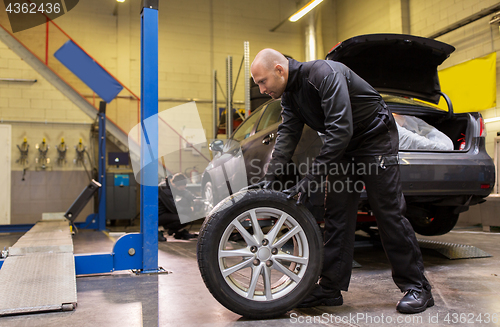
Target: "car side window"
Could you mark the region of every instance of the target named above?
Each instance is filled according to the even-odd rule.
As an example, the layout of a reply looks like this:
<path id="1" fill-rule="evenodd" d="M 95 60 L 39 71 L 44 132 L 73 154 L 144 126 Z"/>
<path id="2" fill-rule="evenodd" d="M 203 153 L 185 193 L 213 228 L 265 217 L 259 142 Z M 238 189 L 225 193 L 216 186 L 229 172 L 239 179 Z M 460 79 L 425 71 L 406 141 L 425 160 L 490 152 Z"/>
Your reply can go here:
<path id="1" fill-rule="evenodd" d="M 268 105 L 266 110 L 262 116 L 262 117 L 258 125 L 256 132 L 258 132 L 280 121 L 281 119 L 281 110 L 282 110 L 281 106 L 280 101 L 274 101 Z"/>
<path id="2" fill-rule="evenodd" d="M 234 133 L 232 139 L 239 142 L 249 137 L 252 130 L 256 122 L 260 115 L 262 107 L 254 111 L 238 128 Z"/>

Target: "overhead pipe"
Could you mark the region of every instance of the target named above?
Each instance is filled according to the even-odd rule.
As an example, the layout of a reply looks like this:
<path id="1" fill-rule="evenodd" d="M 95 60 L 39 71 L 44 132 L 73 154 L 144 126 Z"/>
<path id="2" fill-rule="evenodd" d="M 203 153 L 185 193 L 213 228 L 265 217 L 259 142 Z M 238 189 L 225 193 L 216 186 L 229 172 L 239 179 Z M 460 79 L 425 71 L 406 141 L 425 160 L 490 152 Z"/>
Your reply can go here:
<path id="1" fill-rule="evenodd" d="M 29 83 L 33 83 L 37 82 L 37 79 L 24 79 L 6 78 L 0 78 L 0 81 L 3 82 L 20 82 Z"/>
<path id="2" fill-rule="evenodd" d="M 317 50 L 316 52 L 317 44 L 317 36 L 315 22 L 316 12 L 314 11 L 309 14 L 307 24 L 305 28 L 305 61 L 317 60 Z"/>
<path id="3" fill-rule="evenodd" d="M 250 97 L 250 77 L 251 79 L 250 72 L 250 50 L 249 41 L 245 41 L 244 44 L 244 73 L 245 81 L 244 88 L 245 116 L 246 119 L 249 116 L 251 108 Z"/>
<path id="4" fill-rule="evenodd" d="M 233 96 L 232 91 L 232 56 L 228 56 L 226 60 L 227 67 L 226 72 L 226 84 L 227 88 L 226 107 L 226 133 L 228 140 L 232 134 L 233 130 L 233 123 L 232 100 Z"/>
<path id="5" fill-rule="evenodd" d="M 459 28 L 467 25 L 491 14 L 493 14 L 500 10 L 500 4 L 497 4 L 490 7 L 484 9 L 476 13 L 462 19 L 428 36 L 428 38 L 433 39 L 444 35 Z"/>
<path id="6" fill-rule="evenodd" d="M 213 72 L 213 102 L 213 138 L 217 140 L 218 130 L 218 126 L 217 121 L 218 117 L 217 96 L 217 72 L 215 69 Z"/>

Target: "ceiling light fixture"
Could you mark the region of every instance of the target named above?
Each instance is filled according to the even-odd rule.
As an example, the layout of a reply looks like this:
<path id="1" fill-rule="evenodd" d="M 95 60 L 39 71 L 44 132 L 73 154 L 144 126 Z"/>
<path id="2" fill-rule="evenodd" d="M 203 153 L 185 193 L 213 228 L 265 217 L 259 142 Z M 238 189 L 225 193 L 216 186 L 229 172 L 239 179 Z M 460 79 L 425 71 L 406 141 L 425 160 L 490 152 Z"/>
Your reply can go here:
<path id="1" fill-rule="evenodd" d="M 116 0 L 116 1 L 121 3 L 125 2 L 125 0 Z"/>
<path id="2" fill-rule="evenodd" d="M 500 121 L 500 117 L 493 117 L 495 118 L 490 118 L 484 119 L 484 122 L 487 123 L 495 122 Z"/>
<path id="3" fill-rule="evenodd" d="M 309 2 L 298 11 L 296 13 L 289 17 L 289 21 L 294 22 L 298 21 L 301 18 L 309 12 L 314 8 L 320 3 L 324 0 L 312 0 Z"/>
<path id="4" fill-rule="evenodd" d="M 324 0 L 311 0 L 304 6 L 298 11 L 292 15 L 288 18 L 283 19 L 281 22 L 271 29 L 268 31 L 273 32 L 275 31 L 283 24 L 288 21 L 295 22 L 297 21 L 309 12 L 314 8 L 320 3 Z"/>

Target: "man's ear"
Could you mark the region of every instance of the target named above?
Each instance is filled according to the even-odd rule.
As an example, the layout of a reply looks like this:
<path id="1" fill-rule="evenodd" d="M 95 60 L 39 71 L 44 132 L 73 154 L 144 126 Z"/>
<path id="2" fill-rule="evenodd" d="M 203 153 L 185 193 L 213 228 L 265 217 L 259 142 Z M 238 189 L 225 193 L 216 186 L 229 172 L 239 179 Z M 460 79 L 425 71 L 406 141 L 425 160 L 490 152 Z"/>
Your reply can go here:
<path id="1" fill-rule="evenodd" d="M 276 64 L 275 68 L 280 76 L 283 76 L 284 72 L 284 67 L 282 65 L 278 64 Z"/>

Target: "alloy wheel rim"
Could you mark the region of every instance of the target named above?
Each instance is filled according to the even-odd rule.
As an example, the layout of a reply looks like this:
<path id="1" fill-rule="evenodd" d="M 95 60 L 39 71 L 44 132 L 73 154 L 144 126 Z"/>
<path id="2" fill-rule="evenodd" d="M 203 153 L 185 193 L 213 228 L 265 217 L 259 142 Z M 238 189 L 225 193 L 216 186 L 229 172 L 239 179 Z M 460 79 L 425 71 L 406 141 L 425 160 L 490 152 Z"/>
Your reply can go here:
<path id="1" fill-rule="evenodd" d="M 257 301 L 271 301 L 287 295 L 299 284 L 307 270 L 309 259 L 309 245 L 304 231 L 297 221 L 287 213 L 275 208 L 264 207 L 247 210 L 232 220 L 225 230 L 219 243 L 218 252 L 218 260 L 220 272 L 227 284 L 238 294 L 247 299 Z M 272 226 L 261 228 L 259 221 L 273 222 Z M 239 235 L 242 240 L 234 242 L 234 235 Z M 244 226 L 249 226 L 247 231 Z"/>

